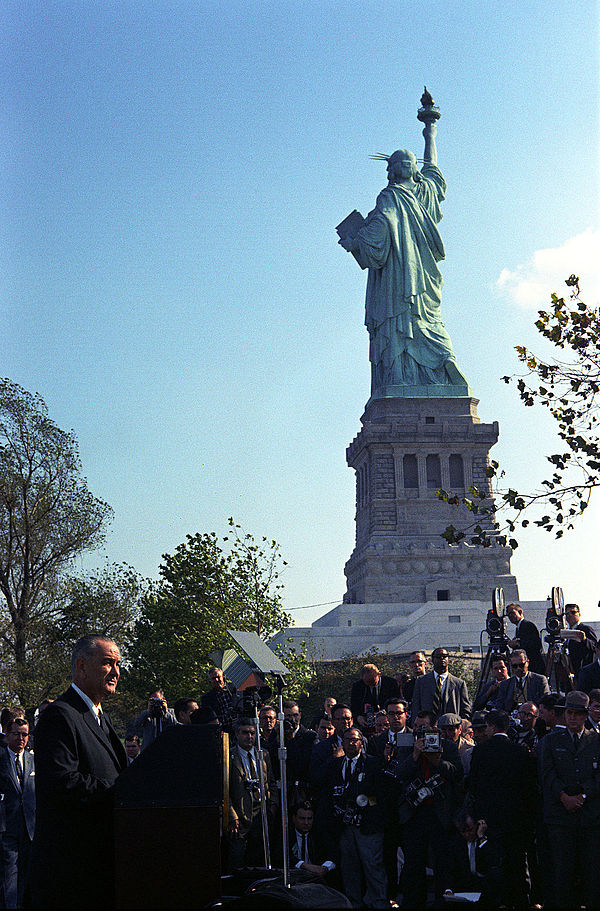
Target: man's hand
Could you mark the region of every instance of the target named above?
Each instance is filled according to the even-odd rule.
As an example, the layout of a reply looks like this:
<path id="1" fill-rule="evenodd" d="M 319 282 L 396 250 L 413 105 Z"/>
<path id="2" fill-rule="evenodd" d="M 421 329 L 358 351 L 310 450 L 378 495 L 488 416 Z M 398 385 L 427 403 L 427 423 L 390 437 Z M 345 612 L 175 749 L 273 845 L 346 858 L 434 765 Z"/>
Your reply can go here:
<path id="1" fill-rule="evenodd" d="M 389 762 L 394 756 L 395 752 L 395 748 L 393 744 L 389 743 L 385 745 L 384 750 L 383 757 L 385 762 Z"/>
<path id="2" fill-rule="evenodd" d="M 487 831 L 487 824 L 485 820 L 481 819 L 477 821 L 476 827 L 477 839 L 481 839 L 485 838 Z"/>
<path id="3" fill-rule="evenodd" d="M 412 756 L 414 762 L 418 763 L 419 759 L 423 752 L 424 746 L 424 738 L 415 738 Z"/>
<path id="4" fill-rule="evenodd" d="M 520 647 L 520 643 L 519 639 L 515 638 L 514 638 L 510 640 L 509 641 L 509 645 L 513 648 L 518 648 Z"/>
<path id="5" fill-rule="evenodd" d="M 301 869 L 307 870 L 309 872 L 322 876 L 326 875 L 328 871 L 326 867 L 320 865 L 304 862 Z"/>
<path id="6" fill-rule="evenodd" d="M 333 758 L 339 758 L 345 755 L 344 751 L 342 746 L 336 743 L 334 743 L 332 748 L 332 752 Z"/>
<path id="7" fill-rule="evenodd" d="M 240 837 L 239 826 L 239 820 L 237 818 L 229 822 L 229 833 L 230 837 L 235 838 Z"/>
<path id="8" fill-rule="evenodd" d="M 569 814 L 575 812 L 583 806 L 585 799 L 583 794 L 575 795 L 568 795 L 563 792 L 560 796 L 561 802 Z"/>
<path id="9" fill-rule="evenodd" d="M 434 753 L 428 753 L 427 755 L 431 765 L 436 768 L 439 767 L 442 757 L 442 751 Z"/>

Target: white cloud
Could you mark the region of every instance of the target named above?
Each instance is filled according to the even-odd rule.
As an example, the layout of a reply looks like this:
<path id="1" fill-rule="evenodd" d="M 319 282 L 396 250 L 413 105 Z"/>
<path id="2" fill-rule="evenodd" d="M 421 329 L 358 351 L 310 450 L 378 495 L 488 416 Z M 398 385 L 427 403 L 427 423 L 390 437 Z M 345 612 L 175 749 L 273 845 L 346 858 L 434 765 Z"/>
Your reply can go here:
<path id="1" fill-rule="evenodd" d="M 574 273 L 580 277 L 581 298 L 591 307 L 600 304 L 600 230 L 589 227 L 586 231 L 567 240 L 561 247 L 537 250 L 526 264 L 517 266 L 515 270 L 503 268 L 496 282 L 496 288 L 512 302 L 526 309 L 542 309 L 547 307 L 551 293 L 556 292 L 560 297 L 569 292 L 563 281 Z"/>

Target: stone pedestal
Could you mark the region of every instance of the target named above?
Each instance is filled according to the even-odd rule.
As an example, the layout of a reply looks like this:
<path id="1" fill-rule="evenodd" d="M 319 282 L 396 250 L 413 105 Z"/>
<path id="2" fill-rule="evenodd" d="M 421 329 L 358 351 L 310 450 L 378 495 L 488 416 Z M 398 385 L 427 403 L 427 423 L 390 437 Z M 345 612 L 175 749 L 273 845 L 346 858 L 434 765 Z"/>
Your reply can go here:
<path id="1" fill-rule="evenodd" d="M 493 588 L 503 587 L 507 603 L 518 598 L 517 581 L 510 571 L 511 548 L 496 546 L 484 549 L 463 544 L 450 547 L 441 536 L 448 525 L 462 527 L 474 522 L 475 517 L 464 509 L 449 506 L 435 496 L 440 487 L 466 497 L 472 484 L 491 495 L 490 481 L 485 474 L 490 449 L 498 440 L 498 423 L 483 424 L 477 416 L 477 400 L 470 396 L 440 396 L 440 386 L 432 396 L 401 396 L 370 399 L 361 421 L 362 429 L 347 449 L 347 462 L 356 472 L 356 546 L 344 570 L 348 581 L 344 604 L 424 603 L 434 601 L 489 601 Z M 478 523 L 489 528 L 492 519 L 477 518 Z"/>

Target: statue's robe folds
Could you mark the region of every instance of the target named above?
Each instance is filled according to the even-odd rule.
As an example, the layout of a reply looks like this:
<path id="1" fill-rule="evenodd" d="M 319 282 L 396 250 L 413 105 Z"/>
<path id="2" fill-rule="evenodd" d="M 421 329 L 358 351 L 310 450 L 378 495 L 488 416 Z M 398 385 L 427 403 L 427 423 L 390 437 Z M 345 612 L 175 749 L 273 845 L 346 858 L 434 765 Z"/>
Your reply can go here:
<path id="1" fill-rule="evenodd" d="M 444 248 L 437 226 L 442 217 L 440 203 L 445 197 L 446 181 L 436 165 L 426 163 L 421 170 L 422 178 L 413 189 L 391 184 L 379 194 L 375 207 L 356 236 L 357 248 L 355 255 L 362 268 L 369 268 L 366 296 L 366 324 L 370 338 L 370 359 L 372 367 L 372 394 L 393 386 L 466 385 L 467 381 L 457 368 L 450 338 L 441 320 L 441 293 L 443 281 L 438 264 L 444 257 Z"/>

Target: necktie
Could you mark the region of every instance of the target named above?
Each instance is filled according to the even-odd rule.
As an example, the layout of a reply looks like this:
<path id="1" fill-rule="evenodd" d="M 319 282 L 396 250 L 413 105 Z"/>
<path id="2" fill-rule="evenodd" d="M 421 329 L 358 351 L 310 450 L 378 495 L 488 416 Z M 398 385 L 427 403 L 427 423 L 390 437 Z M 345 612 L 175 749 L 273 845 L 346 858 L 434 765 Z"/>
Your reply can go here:
<path id="1" fill-rule="evenodd" d="M 255 764 L 253 758 L 252 753 L 248 750 L 248 759 L 250 772 L 250 776 L 253 780 L 257 778 L 257 772 Z"/>
<path id="2" fill-rule="evenodd" d="M 433 697 L 432 710 L 435 715 L 439 715 L 440 708 L 441 704 L 442 684 L 442 679 L 439 674 L 437 677 L 436 689 Z"/>
<path id="3" fill-rule="evenodd" d="M 304 862 L 308 862 L 307 851 L 307 843 L 306 841 L 307 837 L 305 833 L 303 833 L 302 836 L 301 859 Z"/>
<path id="4" fill-rule="evenodd" d="M 344 778 L 345 782 L 345 786 L 348 787 L 350 783 L 352 775 L 352 764 L 350 759 L 346 759 L 346 764 Z"/>
<path id="5" fill-rule="evenodd" d="M 21 789 L 24 785 L 24 773 L 22 756 L 19 754 L 15 756 L 15 759 L 17 775 Z"/>

